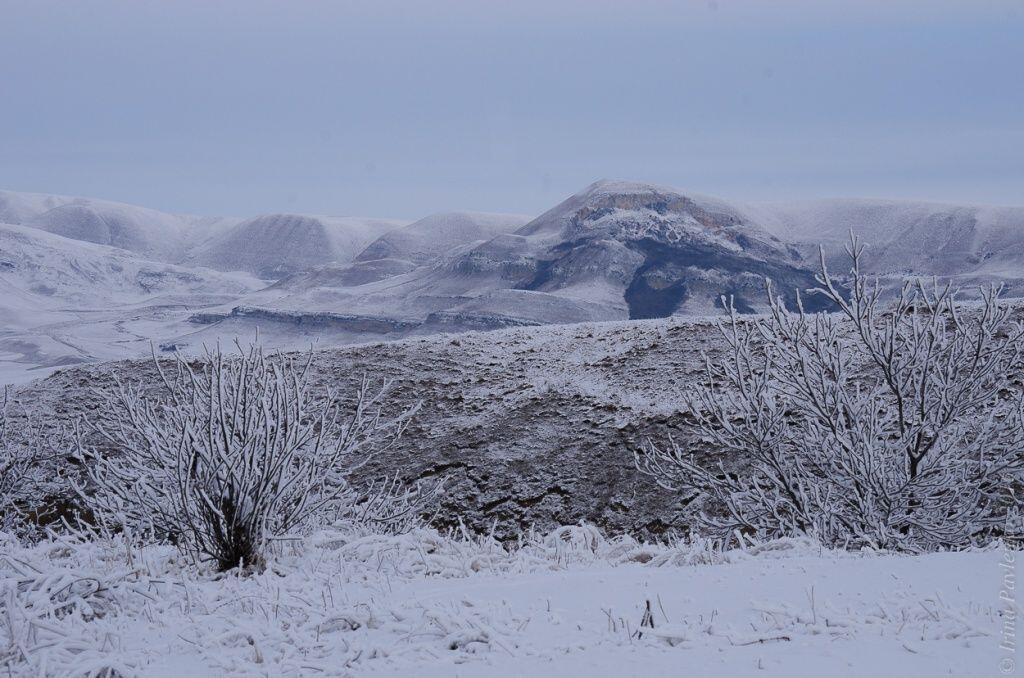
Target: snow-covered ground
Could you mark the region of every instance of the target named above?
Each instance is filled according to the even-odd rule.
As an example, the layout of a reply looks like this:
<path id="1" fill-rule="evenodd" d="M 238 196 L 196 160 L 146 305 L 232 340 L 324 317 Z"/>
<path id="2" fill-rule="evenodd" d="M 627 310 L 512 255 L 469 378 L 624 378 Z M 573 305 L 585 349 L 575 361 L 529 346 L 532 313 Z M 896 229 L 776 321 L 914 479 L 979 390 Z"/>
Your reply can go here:
<path id="1" fill-rule="evenodd" d="M 528 538 L 512 550 L 485 539 L 450 538 L 426 529 L 399 537 L 322 532 L 300 542 L 286 543 L 265 573 L 250 578 L 204 574 L 167 547 L 130 548 L 119 538 L 85 542 L 58 540 L 27 548 L 5 542 L 0 559 L 0 666 L 17 675 L 91 675 L 109 666 L 124 675 L 163 676 L 273 675 L 471 676 L 859 676 L 1013 676 L 1014 654 L 1000 648 L 1005 624 L 1017 610 L 1006 591 L 1014 553 L 1002 549 L 917 556 L 826 551 L 804 540 L 775 541 L 723 552 L 701 542 L 649 547 L 627 539 L 606 539 L 591 528 L 575 527 Z"/>

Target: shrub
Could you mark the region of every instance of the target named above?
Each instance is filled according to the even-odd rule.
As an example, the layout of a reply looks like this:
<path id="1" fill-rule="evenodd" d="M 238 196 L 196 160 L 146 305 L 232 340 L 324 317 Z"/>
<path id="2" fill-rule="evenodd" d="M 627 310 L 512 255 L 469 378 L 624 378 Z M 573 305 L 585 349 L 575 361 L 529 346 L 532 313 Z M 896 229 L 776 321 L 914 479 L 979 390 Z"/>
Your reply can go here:
<path id="1" fill-rule="evenodd" d="M 1013 494 L 1024 468 L 1024 398 L 1011 377 L 1020 373 L 1024 331 L 993 287 L 983 291 L 980 303 L 958 303 L 953 287 L 907 281 L 894 297 L 860 271 L 865 247 L 853 236 L 847 250 L 852 263 L 847 290 L 828 272 L 822 255 L 817 290 L 838 308 L 838 313 L 806 313 L 801 304 L 792 312 L 767 287 L 771 306 L 766 318 L 741 319 L 728 301 L 729 318 L 718 326 L 727 352 L 715 361 L 706 356 L 706 383 L 687 400 L 697 435 L 713 444 L 720 456 L 742 462 L 736 470 L 704 464 L 673 443 L 667 449 L 649 445 L 637 457 L 638 466 L 665 486 L 698 498 L 700 528 L 725 536 L 737 530 L 767 538 L 805 532 L 827 543 L 918 550 L 966 546 L 998 534 L 1017 505 Z"/>
<path id="2" fill-rule="evenodd" d="M 40 529 L 31 518 L 38 517 L 41 503 L 43 464 L 60 445 L 55 436 L 48 435 L 27 417 L 17 422 L 11 414 L 10 387 L 4 387 L 0 405 L 0 532 L 8 532 L 23 536 L 37 535 Z"/>
<path id="3" fill-rule="evenodd" d="M 388 384 L 372 393 L 365 377 L 348 403 L 339 402 L 329 391 L 318 399 L 311 398 L 308 381 L 312 352 L 301 361 L 282 354 L 267 355 L 257 344 L 244 349 L 236 341 L 238 356 L 227 356 L 217 347 L 195 366 L 179 356 L 169 370 L 154 357 L 165 397 L 159 400 L 146 395 L 140 385 L 116 380 L 114 390 L 106 392 L 96 416 L 79 425 L 77 440 L 89 483 L 78 491 L 100 520 L 172 541 L 197 558 L 215 562 L 221 571 L 242 566 L 259 570 L 264 565 L 268 541 L 304 527 L 317 515 L 350 516 L 397 521 L 416 513 L 426 496 L 391 483 L 377 483 L 375 494 L 366 501 L 350 485 L 348 476 L 403 433 L 416 407 L 388 419 L 381 414 Z M 89 432 L 111 450 L 101 451 L 85 442 Z"/>

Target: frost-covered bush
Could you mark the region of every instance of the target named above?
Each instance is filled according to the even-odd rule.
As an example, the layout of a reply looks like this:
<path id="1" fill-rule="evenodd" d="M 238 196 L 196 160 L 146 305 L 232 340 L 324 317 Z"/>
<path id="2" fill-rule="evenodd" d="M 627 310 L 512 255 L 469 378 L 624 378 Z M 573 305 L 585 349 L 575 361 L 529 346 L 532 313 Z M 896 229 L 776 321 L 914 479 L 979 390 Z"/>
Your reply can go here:
<path id="1" fill-rule="evenodd" d="M 16 424 L 11 412 L 10 388 L 5 387 L 0 402 L 0 532 L 12 532 L 23 536 L 35 534 L 39 528 L 33 521 L 41 511 L 42 487 L 42 462 L 51 455 L 56 444 L 54 437 L 44 433 L 40 427 L 23 418 Z"/>
<path id="2" fill-rule="evenodd" d="M 368 494 L 356 492 L 347 481 L 350 473 L 404 433 L 415 407 L 392 418 L 381 415 L 388 386 L 372 393 L 366 378 L 346 402 L 328 392 L 314 400 L 307 379 L 312 353 L 300 361 L 282 354 L 267 355 L 257 344 L 244 349 L 239 344 L 237 356 L 225 355 L 218 346 L 195 365 L 178 356 L 171 370 L 154 358 L 162 382 L 163 398 L 144 393 L 142 387 L 117 380 L 113 391 L 101 392 L 102 406 L 79 427 L 77 439 L 88 482 L 78 490 L 99 521 L 172 542 L 200 560 L 213 561 L 222 571 L 237 567 L 262 568 L 269 541 L 304 527 L 314 516 L 399 523 L 417 514 L 428 496 L 392 481 L 379 483 Z M 102 445 L 87 444 L 90 435 Z"/>
<path id="3" fill-rule="evenodd" d="M 994 288 L 984 290 L 980 303 L 960 304 L 952 287 L 909 282 L 889 301 L 880 285 L 860 272 L 864 248 L 854 236 L 848 249 L 852 265 L 847 291 L 827 270 L 822 256 L 818 293 L 838 306 L 839 313 L 790 311 L 768 290 L 772 311 L 764 318 L 741 320 L 729 303 L 729 320 L 719 325 L 727 352 L 716 360 L 706 359 L 706 382 L 687 401 L 697 434 L 725 458 L 743 462 L 737 471 L 703 463 L 673 443 L 667 450 L 652 445 L 637 455 L 638 465 L 665 486 L 698 497 L 700 529 L 722 537 L 737 531 L 768 537 L 804 533 L 830 544 L 863 544 L 912 550 L 959 547 L 984 541 L 1000 532 L 1017 503 L 1014 494 L 1024 469 L 1024 398 L 1012 375 L 1021 373 L 1024 333 Z"/>

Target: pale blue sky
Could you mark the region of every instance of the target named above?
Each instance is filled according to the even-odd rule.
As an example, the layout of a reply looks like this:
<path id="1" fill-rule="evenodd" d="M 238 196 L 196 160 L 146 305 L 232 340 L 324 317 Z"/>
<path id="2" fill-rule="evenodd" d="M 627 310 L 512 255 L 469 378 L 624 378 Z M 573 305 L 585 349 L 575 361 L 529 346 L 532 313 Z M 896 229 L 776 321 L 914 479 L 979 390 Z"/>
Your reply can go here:
<path id="1" fill-rule="evenodd" d="M 922 198 L 946 201 L 1024 204 L 1024 0 L 692 0 L 563 0 L 389 2 L 56 0 L 0 0 L 0 188 L 102 197 L 183 212 L 242 215 L 281 210 L 411 218 L 454 208 L 537 213 L 601 176 L 652 181 L 729 198 L 751 200 L 854 196 Z"/>

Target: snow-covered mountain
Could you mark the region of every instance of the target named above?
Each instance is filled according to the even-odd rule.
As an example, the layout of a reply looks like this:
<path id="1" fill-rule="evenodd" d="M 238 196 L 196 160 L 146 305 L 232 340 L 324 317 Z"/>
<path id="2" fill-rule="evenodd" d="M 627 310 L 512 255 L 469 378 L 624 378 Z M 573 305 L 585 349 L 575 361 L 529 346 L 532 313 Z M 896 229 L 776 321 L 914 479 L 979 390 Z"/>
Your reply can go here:
<path id="1" fill-rule="evenodd" d="M 630 318 L 666 317 L 670 315 L 715 312 L 722 295 L 733 296 L 740 309 L 751 310 L 762 306 L 763 277 L 772 277 L 783 291 L 810 287 L 814 281 L 802 267 L 798 254 L 731 205 L 717 199 L 684 194 L 670 188 L 631 182 L 601 181 L 590 186 L 528 224 L 517 233 L 542 245 L 535 276 L 521 287 L 589 301 L 594 286 L 626 303 Z"/>
<path id="2" fill-rule="evenodd" d="M 601 181 L 592 185 L 514 231 L 502 233 L 479 243 L 446 248 L 429 260 L 421 243 L 431 241 L 430 232 L 454 220 L 430 218 L 377 240 L 349 266 L 320 268 L 248 296 L 242 303 L 196 319 L 218 325 L 214 332 L 238 332 L 241 326 L 255 321 L 313 325 L 341 340 L 355 333 L 368 337 L 525 325 L 716 313 L 723 295 L 733 296 L 742 311 L 763 308 L 763 279 L 771 276 L 787 294 L 814 284 L 797 251 L 783 243 L 731 205 L 715 199 L 685 195 L 669 188 L 636 183 Z M 480 234 L 480 227 L 459 229 L 462 239 Z M 417 258 L 424 262 L 410 269 Z"/>
<path id="3" fill-rule="evenodd" d="M 1004 282 L 1010 295 L 1024 296 L 1024 207 L 982 207 L 872 200 L 836 200 L 779 204 L 737 204 L 653 184 L 600 180 L 532 220 L 522 216 L 458 212 L 436 214 L 410 224 L 395 220 L 280 214 L 243 218 L 177 215 L 109 201 L 0 191 L 0 223 L 16 224 L 0 231 L 0 285 L 3 289 L 0 364 L 19 381 L 30 367 L 139 354 L 153 341 L 171 347 L 200 347 L 202 343 L 251 335 L 258 326 L 265 341 L 283 346 L 353 342 L 501 327 L 720 313 L 720 296 L 732 296 L 742 312 L 763 309 L 763 279 L 770 276 L 782 294 L 812 286 L 817 244 L 822 243 L 833 271 L 845 271 L 841 250 L 851 228 L 870 244 L 866 264 L 871 271 L 893 279 L 909 274 L 947 276 L 966 286 L 982 282 Z"/>

